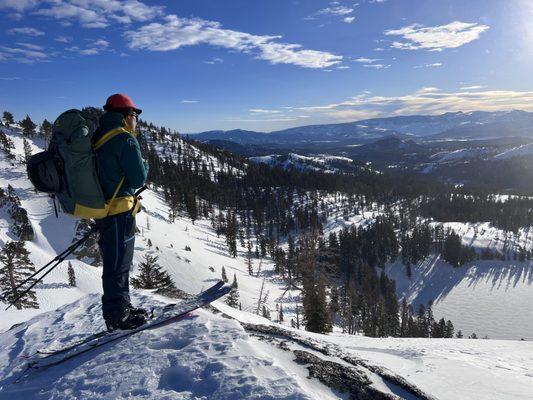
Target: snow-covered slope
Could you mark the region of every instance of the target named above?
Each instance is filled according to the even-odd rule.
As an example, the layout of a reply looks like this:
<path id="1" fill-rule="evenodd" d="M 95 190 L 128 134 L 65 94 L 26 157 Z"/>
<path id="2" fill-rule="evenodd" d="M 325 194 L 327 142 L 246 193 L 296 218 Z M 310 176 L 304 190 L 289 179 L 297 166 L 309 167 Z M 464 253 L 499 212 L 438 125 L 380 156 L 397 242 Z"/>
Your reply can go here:
<path id="1" fill-rule="evenodd" d="M 529 144 L 522 145 L 505 151 L 494 156 L 495 159 L 507 159 L 515 157 L 525 156 L 529 156 L 533 155 L 533 143 L 529 143 Z"/>
<path id="2" fill-rule="evenodd" d="M 300 299 L 298 290 L 287 290 L 286 285 L 277 278 L 271 260 L 253 260 L 254 275 L 249 275 L 244 256 L 246 249 L 239 245 L 237 258 L 228 255 L 224 237 L 218 237 L 206 219 L 193 222 L 181 214 L 172 225 L 168 220 L 168 208 L 161 192 L 150 190 L 143 194 L 144 211 L 137 218 L 139 233 L 136 240 L 135 265 L 148 253 L 159 257 L 159 263 L 168 271 L 179 288 L 190 293 L 198 292 L 220 278 L 223 265 L 231 281 L 235 273 L 238 281 L 242 313 L 218 301 L 214 306 L 237 320 L 231 320 L 204 309 L 176 324 L 140 334 L 89 353 L 60 367 L 32 374 L 21 384 L 12 383 L 25 364 L 21 356 L 30 354 L 44 347 L 56 347 L 103 328 L 103 322 L 100 316 L 101 269 L 75 259 L 70 259 L 76 271 L 77 287 L 68 287 L 66 264 L 59 267 L 35 290 L 41 309 L 0 311 L 0 391 L 0 398 L 18 399 L 37 398 L 185 398 L 208 398 L 221 399 L 263 398 L 311 399 L 348 398 L 347 393 L 317 379 L 306 379 L 316 371 L 306 363 L 295 363 L 295 349 L 302 350 L 301 344 L 290 342 L 290 352 L 279 342 L 255 335 L 243 327 L 247 323 L 278 326 L 255 315 L 261 285 L 268 294 L 267 305 L 276 321 L 276 304 L 283 304 L 285 317 L 284 328 L 330 349 L 334 348 L 350 356 L 367 359 L 370 364 L 385 367 L 439 399 L 476 398 L 519 399 L 533 389 L 530 342 L 513 342 L 419 339 L 377 339 L 345 335 L 338 332 L 328 336 L 316 335 L 290 329 L 288 324 Z M 494 264 L 485 270 L 470 267 L 461 281 L 449 265 L 436 263 L 426 267 L 418 266 L 411 282 L 402 282 L 400 269 L 389 272 L 398 274 L 398 291 L 415 300 L 426 301 L 427 289 L 434 295 L 439 282 L 456 285 L 463 296 L 453 300 L 453 289 L 436 301 L 435 316 L 449 318 L 467 335 L 471 326 L 479 336 L 518 338 L 509 326 L 518 321 L 520 329 L 531 329 L 527 322 L 504 318 L 510 311 L 505 306 L 494 307 L 497 302 L 515 310 L 522 304 L 531 304 L 530 296 L 531 270 L 522 263 L 517 266 L 523 269 L 518 284 L 494 289 L 492 277 L 505 269 L 515 272 L 510 264 Z M 26 244 L 36 268 L 42 266 L 71 243 L 77 221 L 63 214 L 55 218 L 51 201 L 45 196 L 35 193 L 26 178 L 23 164 L 19 162 L 11 163 L 0 153 L 0 174 L 3 186 L 12 185 L 28 213 L 37 237 Z M 392 398 L 424 398 L 415 396 L 403 397 L 404 392 L 371 371 L 358 365 L 357 370 L 367 377 L 369 387 Z M 355 223 L 364 224 L 372 220 L 378 211 L 366 210 L 363 214 L 350 216 L 346 219 L 332 211 L 325 232 Z M 132 290 L 134 304 L 150 306 L 172 301 L 145 291 Z M 0 215 L 0 244 L 16 239 L 11 232 L 8 219 Z M 313 351 L 314 355 L 348 368 L 342 354 Z M 22 158 L 22 138 L 17 132 L 11 132 L 18 160 Z M 493 324 L 495 331 L 479 329 L 483 320 L 495 322 L 503 321 L 507 326 Z M 336 200 L 330 195 L 323 200 L 334 210 Z M 496 296 L 494 302 L 481 309 L 491 296 Z M 449 382 L 461 382 L 458 386 L 443 383 L 441 376 Z M 473 308 L 461 307 L 466 298 Z M 507 351 L 505 356 L 497 357 L 497 351 Z M 486 237 L 496 238 L 496 232 L 489 232 Z M 505 271 L 502 282 L 509 282 Z M 9 329 L 15 322 L 23 325 Z M 35 141 L 34 152 L 41 143 Z M 483 381 L 488 375 L 494 379 Z"/>
<path id="3" fill-rule="evenodd" d="M 309 156 L 305 156 L 294 153 L 290 153 L 286 155 L 273 155 L 250 157 L 250 160 L 257 163 L 262 163 L 274 166 L 278 166 L 286 169 L 307 170 L 319 171 L 327 173 L 334 173 L 346 171 L 356 171 L 364 168 L 358 164 L 355 164 L 353 160 L 347 157 L 323 155 Z"/>

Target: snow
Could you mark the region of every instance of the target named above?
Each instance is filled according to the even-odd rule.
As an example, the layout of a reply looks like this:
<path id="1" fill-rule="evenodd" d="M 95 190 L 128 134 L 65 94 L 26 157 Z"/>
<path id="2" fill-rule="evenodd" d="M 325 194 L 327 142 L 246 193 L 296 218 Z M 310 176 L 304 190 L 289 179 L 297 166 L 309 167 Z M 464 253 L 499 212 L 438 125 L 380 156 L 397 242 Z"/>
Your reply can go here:
<path id="1" fill-rule="evenodd" d="M 338 334 L 330 334 L 324 340 L 339 346 L 344 353 L 352 354 L 367 360 L 372 363 L 383 366 L 413 382 L 421 389 L 441 400 L 472 399 L 495 400 L 530 399 L 533 385 L 533 344 L 529 342 L 489 340 L 451 339 L 413 339 L 393 338 L 377 339 L 359 336 L 355 337 Z"/>
<path id="2" fill-rule="evenodd" d="M 39 349 L 58 347 L 103 327 L 98 296 L 92 295 L 57 310 L 38 317 L 0 336 L 0 348 L 9 349 L 0 360 L 0 368 L 3 377 L 0 381 L 0 396 L 11 399 L 46 398 L 62 399 L 85 398 L 138 398 L 161 399 L 168 398 L 191 399 L 201 398 L 238 399 L 312 399 L 316 398 L 333 399 L 339 398 L 321 383 L 304 379 L 305 368 L 290 364 L 286 371 L 286 354 L 281 355 L 251 338 L 237 322 L 202 310 L 176 323 L 152 330 L 148 330 L 95 350 L 57 366 L 40 371 L 34 371 L 18 383 L 11 383 L 19 376 L 24 365 L 20 356 L 31 354 Z M 136 293 L 135 301 L 149 307 L 161 305 L 151 296 Z"/>
<path id="3" fill-rule="evenodd" d="M 505 151 L 494 156 L 495 159 L 505 159 L 522 156 L 528 156 L 533 154 L 533 143 L 527 143 L 529 144 L 522 145 Z"/>
<path id="4" fill-rule="evenodd" d="M 279 166 L 283 168 L 295 168 L 299 170 L 307 170 L 322 171 L 328 173 L 334 173 L 339 171 L 339 169 L 331 166 L 330 164 L 334 162 L 343 163 L 348 165 L 353 163 L 352 159 L 346 157 L 321 154 L 314 156 L 305 156 L 294 153 L 290 153 L 287 155 L 271 155 L 251 157 L 249 159 L 254 162 L 259 163 L 263 163 L 274 166 Z"/>
<path id="5" fill-rule="evenodd" d="M 337 393 L 315 379 L 309 379 L 306 366 L 294 363 L 292 354 L 247 333 L 237 321 L 260 324 L 276 324 L 254 314 L 263 281 L 268 295 L 267 305 L 276 320 L 275 304 L 283 304 L 285 317 L 284 328 L 328 346 L 337 346 L 341 353 L 355 355 L 397 373 L 439 399 L 527 399 L 533 389 L 532 342 L 517 339 L 533 339 L 532 289 L 533 272 L 531 263 L 492 261 L 477 262 L 455 269 L 433 256 L 413 269 L 413 279 L 408 281 L 402 266 L 387 265 L 387 273 L 396 279 L 398 292 L 415 303 L 435 299 L 434 314 L 451 320 L 466 336 L 475 331 L 479 337 L 489 336 L 490 340 L 368 338 L 335 333 L 326 336 L 290 329 L 289 325 L 300 296 L 297 290 L 286 291 L 286 285 L 275 276 L 271 259 L 260 261 L 253 258 L 254 276 L 248 275 L 245 257 L 246 249 L 239 245 L 236 259 L 228 255 L 224 237 L 217 237 L 207 220 L 191 221 L 181 214 L 172 225 L 168 221 L 168 208 L 160 191 L 148 190 L 143 195 L 144 212 L 139 214 L 134 264 L 138 265 L 146 253 L 158 256 L 159 262 L 169 273 L 180 289 L 190 293 L 199 292 L 220 278 L 223 265 L 230 280 L 236 273 L 243 312 L 216 301 L 215 307 L 235 319 L 229 319 L 206 310 L 196 311 L 192 317 L 160 329 L 147 331 L 86 354 L 63 365 L 36 373 L 23 384 L 12 384 L 24 364 L 20 356 L 42 348 L 57 347 L 104 328 L 100 313 L 101 269 L 72 258 L 78 285 L 75 289 L 67 286 L 67 263 L 56 268 L 36 289 L 40 310 L 0 310 L 0 381 L 0 398 L 18 399 L 41 398 L 70 399 L 74 398 L 225 399 L 257 398 L 266 399 L 326 399 L 347 398 L 347 394 Z M 71 244 L 77 221 L 63 214 L 55 218 L 51 201 L 45 196 L 34 192 L 20 163 L 11 164 L 0 153 L 0 174 L 3 186 L 12 185 L 26 208 L 36 234 L 35 241 L 25 242 L 37 269 Z M 456 224 L 449 225 L 459 232 L 465 244 L 502 250 L 504 233 L 486 224 Z M 366 225 L 379 215 L 375 204 L 344 219 L 330 194 L 321 198 L 330 207 L 330 217 L 325 226 L 326 234 L 352 224 Z M 132 290 L 133 303 L 149 307 L 172 301 L 145 291 Z M 0 213 L 0 243 L 15 239 L 9 231 L 9 219 Z M 378 376 L 367 371 L 374 386 L 387 393 L 398 393 Z M 508 242 L 532 247 L 533 241 L 527 229 Z M 18 133 L 12 132 L 18 158 L 22 158 L 22 139 Z M 332 354 L 329 359 L 344 362 Z M 43 144 L 35 141 L 35 151 Z M 9 330 L 16 323 L 23 324 Z"/>

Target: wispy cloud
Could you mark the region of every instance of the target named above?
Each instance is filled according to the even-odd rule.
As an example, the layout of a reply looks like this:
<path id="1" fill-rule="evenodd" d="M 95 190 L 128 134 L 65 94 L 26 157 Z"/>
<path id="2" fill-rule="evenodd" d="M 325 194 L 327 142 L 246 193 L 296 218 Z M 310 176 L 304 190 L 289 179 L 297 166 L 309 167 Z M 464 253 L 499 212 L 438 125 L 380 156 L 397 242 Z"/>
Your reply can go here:
<path id="1" fill-rule="evenodd" d="M 490 26 L 476 23 L 468 23 L 457 21 L 445 25 L 426 27 L 419 24 L 415 24 L 398 29 L 391 30 L 387 30 L 383 33 L 388 36 L 401 36 L 405 41 L 396 41 L 391 44 L 393 48 L 404 50 L 415 50 L 424 49 L 430 51 L 442 51 L 449 48 L 457 48 L 478 39 L 482 33 L 488 30 Z"/>
<path id="2" fill-rule="evenodd" d="M 200 102 L 197 100 L 190 100 L 184 99 L 183 101 L 182 99 L 180 103 L 185 104 L 195 104 Z"/>
<path id="3" fill-rule="evenodd" d="M 26 43 L 18 43 L 14 46 L 0 46 L 0 58 L 7 61 L 11 60 L 22 63 L 29 64 L 40 62 L 44 62 L 49 61 L 51 54 L 44 49 L 43 47 Z"/>
<path id="4" fill-rule="evenodd" d="M 435 63 L 431 63 L 422 65 L 418 65 L 413 68 L 435 68 L 443 66 L 443 64 L 439 62 Z"/>
<path id="5" fill-rule="evenodd" d="M 307 68 L 325 68 L 340 63 L 343 57 L 326 52 L 303 49 L 301 45 L 277 42 L 282 36 L 274 36 L 254 35 L 249 33 L 225 29 L 217 22 L 200 19 L 181 18 L 174 15 L 169 15 L 164 18 L 166 23 L 152 23 L 133 31 L 127 31 L 125 35 L 131 49 L 157 51 L 170 51 L 186 46 L 205 44 L 221 47 L 248 54 L 252 54 L 258 59 L 266 60 L 273 64 L 291 64 Z"/>
<path id="6" fill-rule="evenodd" d="M 390 68 L 392 66 L 389 64 L 364 64 L 363 67 L 367 68 L 371 68 L 379 70 L 386 69 Z"/>
<path id="7" fill-rule="evenodd" d="M 320 118 L 338 121 L 347 121 L 382 116 L 427 114 L 439 114 L 447 112 L 462 111 L 508 111 L 518 109 L 529 111 L 533 111 L 533 91 L 510 91 L 506 90 L 446 92 L 433 87 L 426 87 L 409 94 L 396 96 L 379 96 L 364 92 L 348 100 L 324 105 L 303 107 L 294 107 L 293 110 L 299 110 Z"/>
<path id="8" fill-rule="evenodd" d="M 355 20 L 355 16 L 353 16 L 354 10 L 354 6 L 357 6 L 359 4 L 355 4 L 352 6 L 347 6 L 341 5 L 338 1 L 334 1 L 329 3 L 330 6 L 319 10 L 303 19 L 308 20 L 315 20 L 322 16 L 341 18 L 343 22 L 350 24 Z"/>
<path id="9" fill-rule="evenodd" d="M 225 61 L 221 58 L 217 57 L 214 57 L 210 60 L 204 61 L 205 64 L 209 64 L 212 65 L 222 63 Z"/>
<path id="10" fill-rule="evenodd" d="M 359 58 L 353 60 L 356 62 L 366 64 L 370 64 L 379 61 L 383 60 L 381 59 L 376 59 L 363 57 L 359 57 Z"/>
<path id="11" fill-rule="evenodd" d="M 44 32 L 34 28 L 30 27 L 20 27 L 18 28 L 14 28 L 7 30 L 8 34 L 20 34 L 30 36 L 41 36 L 45 34 Z"/>
<path id="12" fill-rule="evenodd" d="M 72 46 L 64 49 L 70 52 L 74 52 L 86 56 L 97 55 L 104 51 L 108 50 L 109 46 L 109 42 L 104 39 L 98 39 L 90 44 L 87 48 L 83 48 L 83 49 L 78 46 Z"/>
<path id="13" fill-rule="evenodd" d="M 67 36 L 57 36 L 54 40 L 60 43 L 70 43 L 72 40 L 72 38 Z"/>
<path id="14" fill-rule="evenodd" d="M 12 9 L 18 12 L 30 11 L 34 14 L 38 15 L 47 16 L 58 20 L 65 25 L 69 25 L 73 22 L 77 22 L 82 26 L 86 28 L 104 28 L 115 23 L 128 24 L 134 22 L 143 22 L 151 20 L 158 16 L 162 15 L 164 7 L 160 6 L 149 6 L 137 0 L 42 0 L 38 1 L 22 0 L 0 0 L 0 8 L 7 9 Z"/>
<path id="15" fill-rule="evenodd" d="M 470 86 L 464 86 L 459 89 L 465 91 L 472 90 L 476 90 L 485 89 L 486 87 L 487 86 L 477 85 L 474 85 Z"/>
<path id="16" fill-rule="evenodd" d="M 352 60 L 354 61 L 363 64 L 362 66 L 366 68 L 370 68 L 378 70 L 387 69 L 391 67 L 391 65 L 390 64 L 378 63 L 378 61 L 383 61 L 382 59 L 372 58 L 362 57 Z"/>
<path id="17" fill-rule="evenodd" d="M 13 9 L 14 11 L 21 12 L 33 7 L 38 3 L 38 0 L 0 0 L 0 9 Z"/>
<path id="18" fill-rule="evenodd" d="M 354 9 L 349 7 L 339 5 L 337 6 L 324 8 L 316 12 L 317 15 L 324 15 L 341 16 L 345 16 L 350 14 L 353 13 Z"/>
<path id="19" fill-rule="evenodd" d="M 250 114 L 251 113 L 258 114 L 278 114 L 282 112 L 279 110 L 261 109 L 249 109 Z"/>

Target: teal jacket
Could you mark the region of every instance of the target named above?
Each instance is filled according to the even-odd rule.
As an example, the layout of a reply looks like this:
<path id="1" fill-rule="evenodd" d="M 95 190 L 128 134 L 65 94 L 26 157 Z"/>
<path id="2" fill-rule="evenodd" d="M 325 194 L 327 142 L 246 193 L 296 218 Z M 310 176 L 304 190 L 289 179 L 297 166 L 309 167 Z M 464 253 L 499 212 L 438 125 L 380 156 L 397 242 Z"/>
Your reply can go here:
<path id="1" fill-rule="evenodd" d="M 148 169 L 146 162 L 142 158 L 139 144 L 134 134 L 124 131 L 114 136 L 96 149 L 99 181 L 107 201 L 111 199 L 122 178 L 124 181 L 113 202 L 109 215 L 113 215 L 130 210 L 134 202 L 134 194 L 136 190 L 144 185 L 147 177 Z M 92 140 L 93 144 L 97 143 L 105 134 L 117 128 L 125 128 L 125 120 L 121 114 L 113 112 L 107 112 L 99 119 L 99 128 L 94 132 Z"/>

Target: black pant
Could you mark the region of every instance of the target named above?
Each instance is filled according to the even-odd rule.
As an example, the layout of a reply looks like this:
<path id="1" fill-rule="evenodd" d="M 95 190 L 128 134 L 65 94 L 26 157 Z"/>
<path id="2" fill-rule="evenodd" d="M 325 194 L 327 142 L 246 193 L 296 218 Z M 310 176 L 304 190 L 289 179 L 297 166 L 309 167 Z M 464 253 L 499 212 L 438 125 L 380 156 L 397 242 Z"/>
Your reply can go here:
<path id="1" fill-rule="evenodd" d="M 111 319 L 120 318 L 124 315 L 125 309 L 130 305 L 129 288 L 129 271 L 132 264 L 135 238 L 135 216 L 132 216 L 130 211 L 123 213 L 111 216 L 96 221 L 100 233 L 100 237 L 98 242 L 103 260 L 103 273 L 102 277 L 103 283 L 102 309 L 104 319 Z"/>

